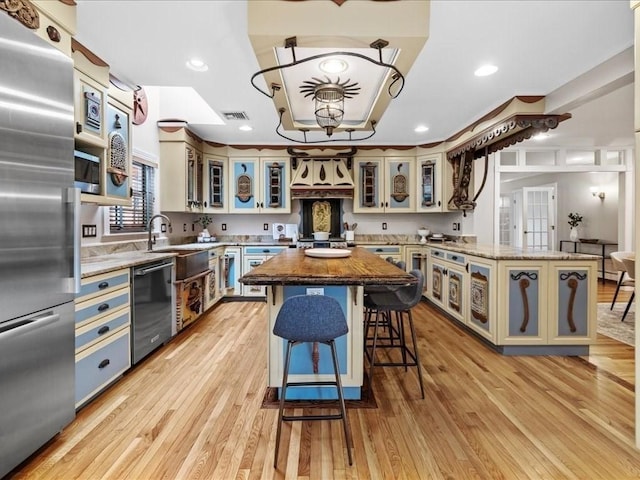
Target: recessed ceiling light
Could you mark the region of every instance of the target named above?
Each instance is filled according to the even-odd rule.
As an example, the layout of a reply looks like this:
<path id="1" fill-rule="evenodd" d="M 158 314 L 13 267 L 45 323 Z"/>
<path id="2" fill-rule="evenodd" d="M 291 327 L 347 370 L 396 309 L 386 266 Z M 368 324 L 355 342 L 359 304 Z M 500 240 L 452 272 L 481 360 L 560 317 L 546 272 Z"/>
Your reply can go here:
<path id="1" fill-rule="evenodd" d="M 476 76 L 486 76 L 494 74 L 498 69 L 498 67 L 493 65 L 483 65 L 474 72 L 475 77 Z"/>
<path id="2" fill-rule="evenodd" d="M 252 127 L 248 125 L 243 125 L 239 127 L 239 130 L 244 131 L 252 131 Z"/>
<path id="3" fill-rule="evenodd" d="M 348 66 L 347 62 L 343 60 L 335 58 L 329 58 L 329 59 L 322 61 L 319 65 L 320 70 L 326 73 L 341 73 L 347 70 Z"/>
<path id="4" fill-rule="evenodd" d="M 186 62 L 186 65 L 189 69 L 200 72 L 203 72 L 208 70 L 208 68 L 207 64 L 203 61 L 197 58 L 192 58 Z"/>
<path id="5" fill-rule="evenodd" d="M 429 130 L 429 127 L 428 127 L 424 125 L 419 125 L 413 130 L 417 133 L 421 133 L 425 132 Z"/>

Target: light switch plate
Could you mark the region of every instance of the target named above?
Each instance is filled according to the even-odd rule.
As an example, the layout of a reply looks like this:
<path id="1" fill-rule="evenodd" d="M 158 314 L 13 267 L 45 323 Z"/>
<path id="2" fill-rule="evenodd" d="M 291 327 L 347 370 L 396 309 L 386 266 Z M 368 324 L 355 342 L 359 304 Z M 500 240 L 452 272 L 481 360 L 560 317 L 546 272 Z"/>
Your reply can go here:
<path id="1" fill-rule="evenodd" d="M 97 237 L 97 226 L 94 224 L 83 224 L 82 227 L 82 237 L 84 238 L 93 237 Z"/>

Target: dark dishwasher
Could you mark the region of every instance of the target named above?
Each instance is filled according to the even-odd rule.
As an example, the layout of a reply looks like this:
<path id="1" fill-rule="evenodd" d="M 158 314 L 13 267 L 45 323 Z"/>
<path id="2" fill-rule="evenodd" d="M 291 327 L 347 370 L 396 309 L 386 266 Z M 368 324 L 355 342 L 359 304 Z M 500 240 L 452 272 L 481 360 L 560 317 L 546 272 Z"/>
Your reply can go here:
<path id="1" fill-rule="evenodd" d="M 173 262 L 161 261 L 146 264 L 132 269 L 132 335 L 131 354 L 132 364 L 135 364 L 158 347 L 167 342 L 171 337 L 173 294 L 172 281 L 171 277 Z"/>

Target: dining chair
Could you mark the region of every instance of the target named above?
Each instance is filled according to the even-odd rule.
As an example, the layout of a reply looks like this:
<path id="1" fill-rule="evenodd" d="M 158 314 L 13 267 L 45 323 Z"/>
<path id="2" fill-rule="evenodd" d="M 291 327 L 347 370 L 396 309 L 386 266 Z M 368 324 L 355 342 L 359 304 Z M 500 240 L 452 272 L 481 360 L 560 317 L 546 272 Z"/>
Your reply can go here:
<path id="1" fill-rule="evenodd" d="M 610 255 L 613 267 L 614 267 L 618 275 L 618 279 L 613 299 L 611 305 L 610 310 L 612 310 L 614 306 L 621 287 L 634 287 L 635 282 L 634 279 L 628 277 L 626 269 L 622 259 L 625 257 L 635 256 L 635 252 L 631 251 L 619 251 L 617 252 L 612 252 Z"/>
<path id="2" fill-rule="evenodd" d="M 634 289 L 630 297 L 626 307 L 621 321 L 624 321 L 627 314 L 634 299 L 635 295 L 635 255 L 631 256 L 626 256 L 621 259 L 625 267 L 626 273 L 630 280 L 634 281 Z"/>

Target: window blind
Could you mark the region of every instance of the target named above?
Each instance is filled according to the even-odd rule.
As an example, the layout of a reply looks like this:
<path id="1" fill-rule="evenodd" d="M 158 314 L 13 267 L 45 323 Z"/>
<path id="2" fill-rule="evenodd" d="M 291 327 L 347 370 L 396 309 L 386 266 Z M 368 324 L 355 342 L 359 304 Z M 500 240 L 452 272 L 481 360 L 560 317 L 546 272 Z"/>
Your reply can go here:
<path id="1" fill-rule="evenodd" d="M 110 207 L 109 221 L 110 225 L 110 233 L 123 233 L 146 232 L 148 222 L 153 214 L 154 208 L 154 184 L 155 169 L 148 165 L 133 161 L 132 166 L 130 184 L 132 191 L 132 202 L 131 206 L 114 206 Z"/>

